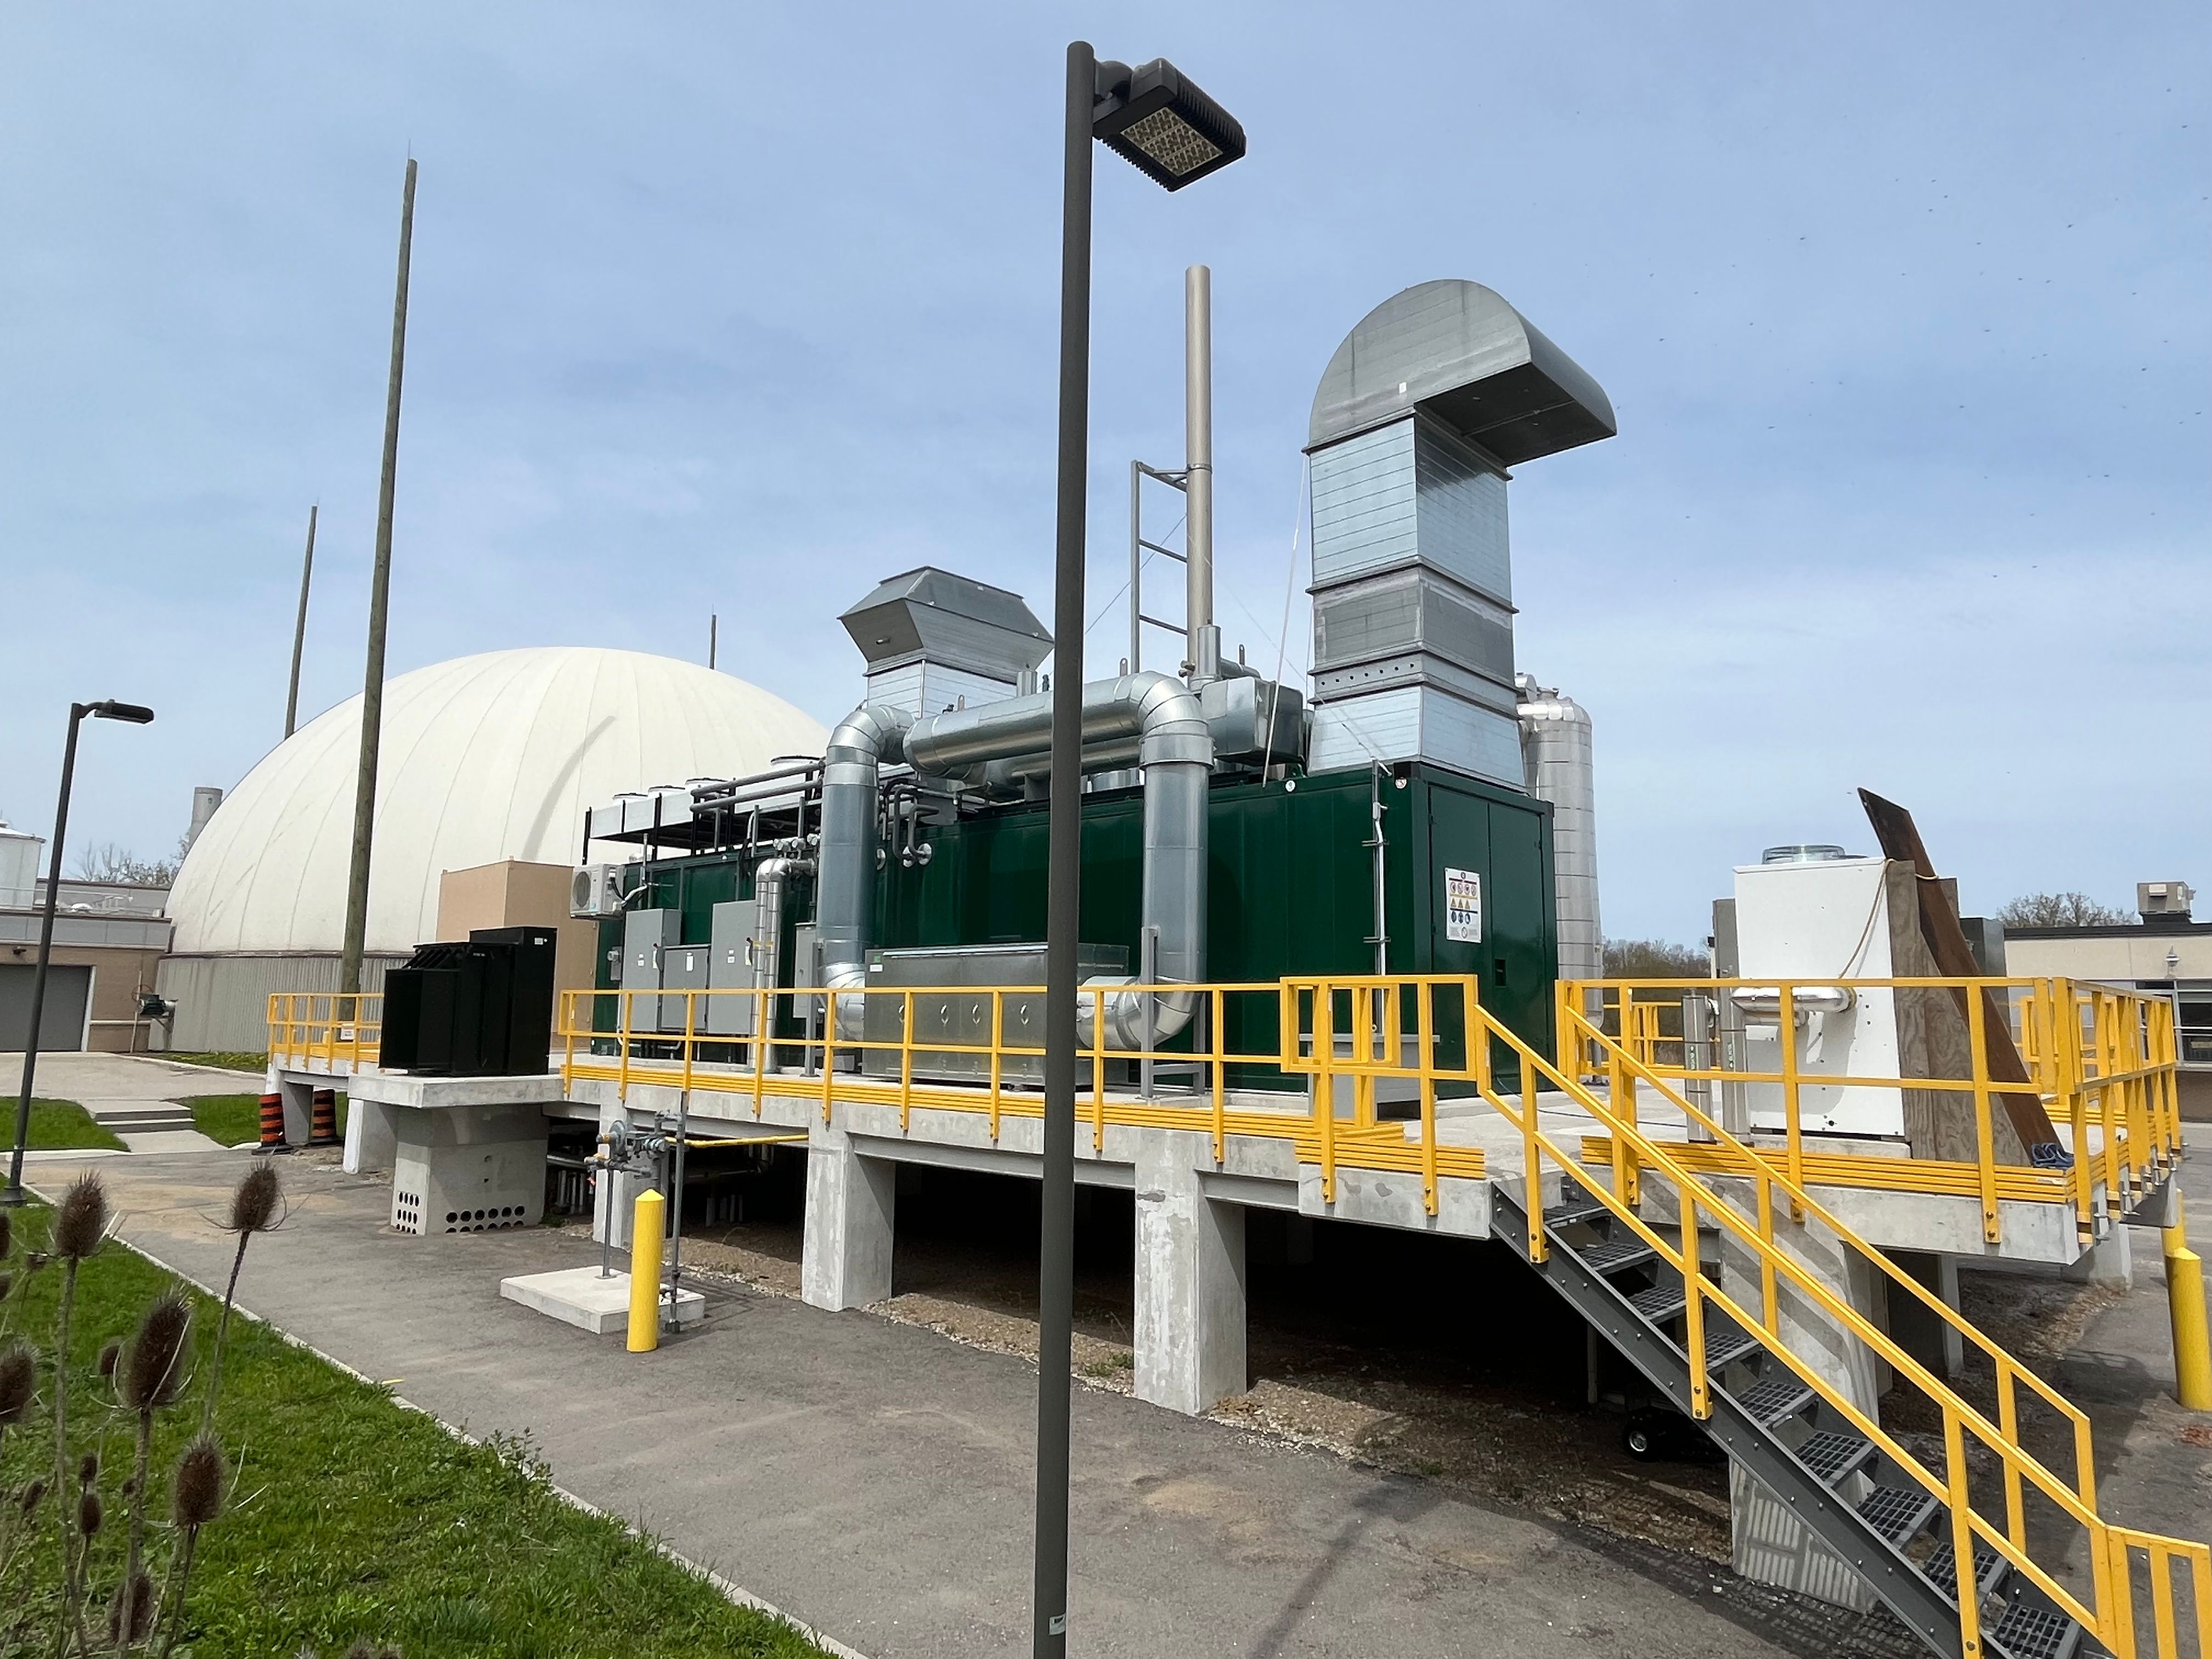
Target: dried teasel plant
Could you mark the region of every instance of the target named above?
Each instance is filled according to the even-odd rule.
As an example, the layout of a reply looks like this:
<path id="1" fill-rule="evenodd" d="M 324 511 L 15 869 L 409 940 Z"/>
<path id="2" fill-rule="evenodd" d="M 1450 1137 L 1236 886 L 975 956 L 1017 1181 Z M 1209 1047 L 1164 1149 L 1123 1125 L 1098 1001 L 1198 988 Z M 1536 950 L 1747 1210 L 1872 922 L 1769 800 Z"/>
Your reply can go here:
<path id="1" fill-rule="evenodd" d="M 273 1163 L 258 1162 L 235 1185 L 222 1227 L 237 1239 L 232 1267 L 225 1290 L 203 1405 L 202 1430 L 211 1429 L 219 1394 L 223 1358 L 238 1282 L 248 1243 L 256 1234 L 273 1231 L 283 1219 L 283 1190 Z"/>
<path id="2" fill-rule="evenodd" d="M 167 1612 L 167 1628 L 161 1650 L 161 1659 L 167 1659 L 180 1632 L 184 1604 L 200 1530 L 221 1516 L 228 1470 L 220 1446 L 211 1434 L 203 1431 L 187 1447 L 178 1461 L 171 1484 L 172 1519 L 181 1534 L 161 1596 L 161 1604 Z"/>
<path id="3" fill-rule="evenodd" d="M 126 1583 L 141 1576 L 149 1469 L 155 1414 L 175 1401 L 184 1389 L 192 1305 L 182 1291 L 172 1288 L 149 1305 L 114 1376 L 120 1401 L 137 1415 L 137 1431 L 132 1472 L 129 1480 L 130 1527 L 125 1577 Z"/>
<path id="4" fill-rule="evenodd" d="M 70 1473 L 67 1428 L 68 1381 L 70 1328 L 78 1273 L 83 1261 L 96 1253 L 104 1242 L 110 1213 L 104 1184 L 96 1172 L 87 1171 L 70 1182 L 56 1210 L 51 1238 L 54 1253 L 64 1263 L 64 1284 L 58 1310 L 53 1365 L 54 1491 L 65 1493 Z M 85 1534 L 72 1534 L 65 1523 L 63 1528 L 64 1563 L 64 1626 L 82 1626 L 80 1595 Z"/>

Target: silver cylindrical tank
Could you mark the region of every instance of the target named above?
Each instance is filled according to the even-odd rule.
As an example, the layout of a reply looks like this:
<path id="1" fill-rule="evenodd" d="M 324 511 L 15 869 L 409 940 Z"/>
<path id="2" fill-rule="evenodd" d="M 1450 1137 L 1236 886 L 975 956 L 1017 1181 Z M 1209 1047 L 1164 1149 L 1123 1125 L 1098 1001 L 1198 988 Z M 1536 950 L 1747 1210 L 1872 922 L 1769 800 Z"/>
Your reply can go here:
<path id="1" fill-rule="evenodd" d="M 1595 979 L 1603 976 L 1603 937 L 1600 918 L 1594 794 L 1594 750 L 1590 715 L 1582 706 L 1557 690 L 1539 687 L 1531 676 L 1516 675 L 1525 777 L 1529 793 L 1553 804 L 1559 971 L 1565 979 Z"/>

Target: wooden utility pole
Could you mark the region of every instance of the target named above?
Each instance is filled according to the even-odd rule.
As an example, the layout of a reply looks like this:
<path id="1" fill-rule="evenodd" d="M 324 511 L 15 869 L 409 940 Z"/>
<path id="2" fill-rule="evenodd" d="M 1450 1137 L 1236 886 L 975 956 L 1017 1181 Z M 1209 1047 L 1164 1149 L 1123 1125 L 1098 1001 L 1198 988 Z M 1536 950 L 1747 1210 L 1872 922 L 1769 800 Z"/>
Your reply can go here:
<path id="1" fill-rule="evenodd" d="M 401 404 L 412 228 L 417 170 L 416 160 L 409 158 L 405 171 L 370 610 L 360 742 L 360 754 L 339 990 L 345 994 L 359 993 L 364 950 L 385 667 L 387 614 L 398 430 Z"/>
<path id="2" fill-rule="evenodd" d="M 311 505 L 296 619 L 283 732 L 288 738 L 295 732 L 306 625 L 307 617 L 319 504 Z"/>

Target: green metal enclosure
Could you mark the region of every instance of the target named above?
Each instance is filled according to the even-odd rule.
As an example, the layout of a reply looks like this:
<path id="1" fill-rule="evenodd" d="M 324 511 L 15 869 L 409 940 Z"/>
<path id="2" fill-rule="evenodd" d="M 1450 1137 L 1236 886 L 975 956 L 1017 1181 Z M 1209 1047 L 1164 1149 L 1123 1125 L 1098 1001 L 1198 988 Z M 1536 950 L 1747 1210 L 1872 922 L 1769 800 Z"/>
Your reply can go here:
<path id="1" fill-rule="evenodd" d="M 1442 768 L 1411 762 L 1381 777 L 1388 969 L 1394 973 L 1473 975 L 1483 1003 L 1540 1052 L 1551 1052 L 1557 955 L 1549 804 Z M 1373 971 L 1376 924 L 1370 770 L 1355 769 L 1279 781 L 1218 781 L 1210 800 L 1207 977 L 1213 981 L 1273 981 L 1285 975 L 1358 975 Z M 1048 815 L 1042 802 L 998 805 L 926 832 L 933 856 L 911 868 L 889 858 L 878 875 L 873 946 L 895 948 L 1036 941 L 1045 935 Z M 1133 969 L 1139 960 L 1142 791 L 1135 787 L 1085 797 L 1081 937 L 1085 943 L 1124 947 Z M 714 903 L 751 895 L 750 876 L 734 851 L 641 866 L 654 890 L 643 903 L 680 909 L 685 944 L 708 940 Z M 1263 998 L 1232 998 L 1225 1039 L 1231 1052 L 1273 1054 L 1278 1046 L 1273 1006 Z M 1474 876 L 1480 888 L 1480 923 L 1472 928 L 1463 911 L 1456 939 L 1447 918 L 1447 870 Z M 615 921 L 602 925 L 601 986 L 621 932 Z M 1439 1021 L 1444 1059 L 1458 1064 L 1456 1018 Z M 802 921 L 812 901 L 802 892 L 793 911 Z"/>

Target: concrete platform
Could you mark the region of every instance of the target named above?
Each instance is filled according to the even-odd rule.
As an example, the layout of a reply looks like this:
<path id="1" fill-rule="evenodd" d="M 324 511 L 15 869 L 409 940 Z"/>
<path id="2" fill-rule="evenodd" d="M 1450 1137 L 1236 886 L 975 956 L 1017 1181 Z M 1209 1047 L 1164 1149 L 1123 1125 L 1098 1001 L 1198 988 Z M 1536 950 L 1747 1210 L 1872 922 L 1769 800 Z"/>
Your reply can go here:
<path id="1" fill-rule="evenodd" d="M 510 1277 L 501 1281 L 500 1296 L 599 1336 L 628 1328 L 631 1276 L 624 1270 L 603 1276 L 596 1266 Z M 675 1304 L 678 1328 L 694 1323 L 705 1316 L 705 1299 L 699 1292 L 679 1289 Z"/>

